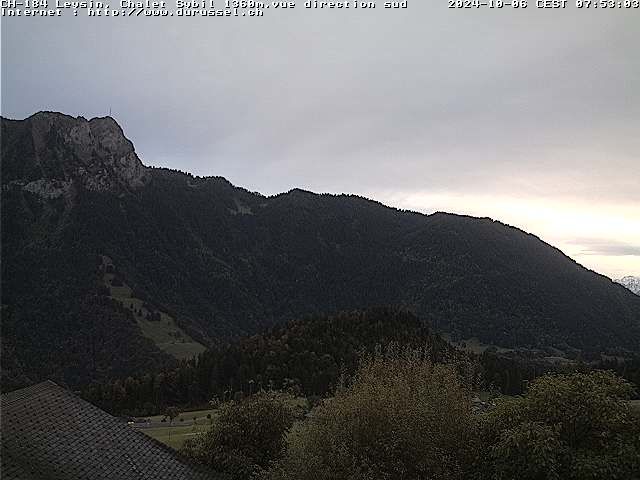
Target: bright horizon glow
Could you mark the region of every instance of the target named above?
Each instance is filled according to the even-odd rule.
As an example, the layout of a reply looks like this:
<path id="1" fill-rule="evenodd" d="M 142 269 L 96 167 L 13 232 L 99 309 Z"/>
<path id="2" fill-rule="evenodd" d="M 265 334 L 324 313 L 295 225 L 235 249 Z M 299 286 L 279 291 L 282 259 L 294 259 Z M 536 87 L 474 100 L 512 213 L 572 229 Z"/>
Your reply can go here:
<path id="1" fill-rule="evenodd" d="M 583 266 L 614 280 L 629 276 L 640 276 L 640 207 L 632 199 L 600 197 L 594 194 L 594 199 L 585 198 L 585 192 L 580 190 L 563 196 L 556 193 L 537 196 L 531 194 L 531 184 L 536 183 L 541 186 L 553 184 L 552 180 L 543 176 L 522 185 L 523 194 L 518 195 L 493 187 L 494 193 L 481 193 L 477 185 L 464 194 L 454 190 L 434 192 L 406 189 L 389 190 L 375 189 L 359 190 L 351 179 L 334 182 L 332 178 L 326 178 L 312 183 L 303 177 L 287 186 L 281 185 L 277 188 L 269 188 L 267 183 L 249 175 L 247 179 L 231 171 L 222 171 L 216 174 L 221 175 L 237 186 L 268 195 L 276 195 L 294 188 L 300 188 L 318 193 L 345 194 L 360 195 L 391 207 L 430 214 L 440 211 L 454 214 L 487 217 L 515 227 L 538 237 L 545 242 L 557 248 Z M 517 184 L 517 179 L 507 176 L 501 181 L 506 185 Z M 271 177 L 278 174 L 277 167 L 261 174 Z M 165 159 L 160 165 L 172 168 L 170 159 Z M 189 172 L 201 176 L 210 176 L 210 172 Z"/>
<path id="2" fill-rule="evenodd" d="M 594 207 L 573 201 L 560 202 L 535 198 L 469 194 L 410 192 L 368 192 L 366 196 L 396 207 L 426 213 L 441 211 L 479 217 L 489 217 L 521 229 L 560 249 L 567 255 L 586 267 L 613 279 L 640 274 L 640 209 L 637 205 L 603 204 Z"/>

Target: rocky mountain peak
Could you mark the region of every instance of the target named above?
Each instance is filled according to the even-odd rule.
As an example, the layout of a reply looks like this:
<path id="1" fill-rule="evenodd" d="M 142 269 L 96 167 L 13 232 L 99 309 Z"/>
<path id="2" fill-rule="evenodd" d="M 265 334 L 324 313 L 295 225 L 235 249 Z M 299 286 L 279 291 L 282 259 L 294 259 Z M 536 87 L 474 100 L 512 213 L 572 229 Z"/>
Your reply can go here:
<path id="1" fill-rule="evenodd" d="M 88 120 L 83 117 L 74 117 L 54 112 L 40 112 L 22 121 L 3 120 L 3 135 L 10 140 L 17 137 L 27 141 L 21 143 L 21 150 L 17 152 L 12 141 L 2 152 L 4 161 L 3 175 L 15 184 L 20 184 L 25 190 L 47 197 L 57 197 L 67 192 L 74 181 L 93 191 L 107 191 L 124 187 L 128 189 L 140 187 L 145 183 L 147 175 L 146 168 L 139 159 L 131 142 L 126 138 L 122 129 L 112 117 L 95 118 Z"/>

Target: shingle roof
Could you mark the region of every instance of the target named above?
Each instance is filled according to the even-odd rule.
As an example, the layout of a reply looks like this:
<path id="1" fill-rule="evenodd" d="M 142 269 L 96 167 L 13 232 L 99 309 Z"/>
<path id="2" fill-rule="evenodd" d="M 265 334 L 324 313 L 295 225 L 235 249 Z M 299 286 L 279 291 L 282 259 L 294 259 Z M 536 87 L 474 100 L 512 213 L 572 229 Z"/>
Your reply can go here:
<path id="1" fill-rule="evenodd" d="M 1 408 L 2 452 L 1 474 L 3 480 L 89 480 L 112 479 L 153 480 L 176 479 L 211 480 L 217 477 L 195 465 L 190 464 L 176 452 L 115 418 L 52 382 L 46 382 L 2 395 L 0 404 Z"/>

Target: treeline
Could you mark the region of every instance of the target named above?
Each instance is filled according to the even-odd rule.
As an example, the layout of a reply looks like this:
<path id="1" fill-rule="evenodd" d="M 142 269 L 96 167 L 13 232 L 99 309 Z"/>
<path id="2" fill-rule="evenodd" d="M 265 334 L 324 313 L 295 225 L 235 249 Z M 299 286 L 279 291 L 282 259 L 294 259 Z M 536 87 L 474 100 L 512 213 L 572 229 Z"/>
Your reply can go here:
<path id="1" fill-rule="evenodd" d="M 611 370 L 621 377 L 638 386 L 640 386 L 640 355 L 635 355 L 631 358 L 611 357 L 604 357 L 593 365 L 593 367 L 602 370 Z"/>
<path id="2" fill-rule="evenodd" d="M 167 369 L 157 374 L 148 374 L 91 386 L 83 392 L 86 399 L 112 413 L 132 415 L 145 415 L 161 412 L 168 406 L 199 406 L 214 398 L 223 401 L 248 395 L 263 390 L 287 390 L 297 395 L 321 396 L 333 391 L 340 376 L 354 371 L 360 353 L 391 342 L 416 347 L 428 346 L 435 361 L 456 354 L 454 349 L 438 336 L 432 334 L 423 322 L 410 312 L 401 308 L 379 307 L 361 311 L 344 312 L 331 316 L 314 316 L 275 327 L 263 334 L 242 338 L 234 342 L 209 350 L 192 360 L 182 362 L 177 368 Z"/>
<path id="3" fill-rule="evenodd" d="M 495 398 L 484 412 L 473 411 L 473 384 L 468 376 L 461 375 L 456 363 L 432 363 L 429 352 L 393 346 L 363 357 L 352 380 L 339 388 L 334 397 L 325 400 L 302 416 L 289 396 L 274 392 L 264 393 L 222 405 L 216 420 L 208 431 L 187 441 L 182 451 L 189 457 L 234 480 L 317 480 L 391 479 L 417 480 L 638 480 L 640 476 L 640 413 L 628 403 L 634 387 L 611 372 L 600 371 L 543 376 L 533 381 L 524 396 Z"/>
<path id="4" fill-rule="evenodd" d="M 479 356 L 478 360 L 482 368 L 482 376 L 487 387 L 496 389 L 501 393 L 507 395 L 520 395 L 526 392 L 529 384 L 535 379 L 548 373 L 571 373 L 575 372 L 586 373 L 592 371 L 613 371 L 620 377 L 635 385 L 640 385 L 640 356 L 615 357 L 591 353 L 571 359 L 548 359 L 543 352 L 511 351 L 507 353 L 499 353 L 492 349 L 488 349 Z"/>
<path id="5" fill-rule="evenodd" d="M 353 372 L 362 352 L 371 352 L 378 346 L 393 342 L 404 346 L 429 348 L 434 361 L 440 362 L 456 358 L 463 359 L 475 373 L 479 388 L 509 395 L 522 395 L 531 381 L 546 373 L 586 372 L 595 369 L 610 369 L 635 384 L 640 384 L 640 360 L 609 359 L 590 363 L 580 361 L 555 364 L 545 360 L 540 353 L 515 352 L 503 353 L 490 349 L 478 356 L 457 351 L 440 337 L 433 334 L 423 321 L 406 309 L 391 307 L 379 307 L 360 311 L 343 312 L 332 316 L 315 316 L 289 322 L 261 334 L 243 338 L 209 350 L 195 358 L 154 374 L 150 373 L 90 385 L 83 393 L 87 400 L 114 414 L 140 416 L 162 413 L 170 406 L 192 408 L 205 405 L 212 399 L 223 401 L 241 398 L 262 391 L 282 390 L 305 397 L 322 397 L 333 393 L 340 378 Z"/>

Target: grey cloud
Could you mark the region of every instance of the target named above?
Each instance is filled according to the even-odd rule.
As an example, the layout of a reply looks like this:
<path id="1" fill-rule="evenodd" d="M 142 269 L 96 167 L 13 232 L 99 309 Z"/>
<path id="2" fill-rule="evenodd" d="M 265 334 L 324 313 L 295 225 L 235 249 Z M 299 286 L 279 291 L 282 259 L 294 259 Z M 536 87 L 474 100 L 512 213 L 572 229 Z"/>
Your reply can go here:
<path id="1" fill-rule="evenodd" d="M 640 56 L 636 53 L 640 38 L 636 12 L 575 9 L 571 4 L 564 10 L 450 10 L 444 1 L 410 1 L 406 11 L 313 11 L 302 9 L 269 13 L 262 20 L 206 19 L 2 18 L 2 113 L 19 119 L 44 108 L 89 117 L 113 112 L 145 163 L 187 170 L 200 175 L 223 175 L 237 184 L 269 194 L 298 187 L 331 192 L 423 191 L 529 197 L 572 202 L 640 205 L 638 157 L 640 150 Z"/>
<path id="2" fill-rule="evenodd" d="M 581 255 L 619 256 L 640 256 L 640 245 L 632 245 L 621 242 L 617 242 L 612 240 L 592 239 L 577 239 L 566 242 L 581 247 Z"/>
<path id="3" fill-rule="evenodd" d="M 523 189 L 556 195 L 567 189 L 574 194 L 589 197 L 594 188 L 604 195 L 628 197 L 638 193 L 627 180 L 639 177 L 635 164 L 640 145 L 640 103 L 637 92 L 640 61 L 633 46 L 640 42 L 640 31 L 628 12 L 548 11 L 453 11 L 438 3 L 413 1 L 406 12 L 298 11 L 273 14 L 259 21 L 195 19 L 78 19 L 31 19 L 28 27 L 6 18 L 2 30 L 2 108 L 5 115 L 22 117 L 44 107 L 87 116 L 106 114 L 110 106 L 147 163 L 168 165 L 202 174 L 220 174 L 269 193 L 299 186 L 316 189 L 369 190 L 383 187 L 403 188 L 496 189 L 506 193 Z M 537 178 L 536 184 L 512 186 L 514 178 Z"/>

